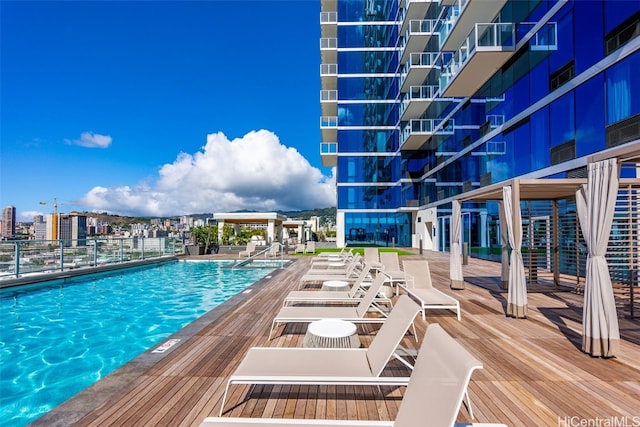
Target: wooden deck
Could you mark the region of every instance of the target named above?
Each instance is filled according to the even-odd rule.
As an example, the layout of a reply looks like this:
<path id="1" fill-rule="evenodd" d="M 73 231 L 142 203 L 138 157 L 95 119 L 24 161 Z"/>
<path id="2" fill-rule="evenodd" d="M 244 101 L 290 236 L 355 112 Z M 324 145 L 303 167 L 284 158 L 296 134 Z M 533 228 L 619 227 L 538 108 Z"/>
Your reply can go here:
<path id="1" fill-rule="evenodd" d="M 606 420 L 624 420 L 630 425 L 640 425 L 640 321 L 621 318 L 621 355 L 613 359 L 592 358 L 580 351 L 582 296 L 571 292 L 529 292 L 529 314 L 526 320 L 505 317 L 506 293 L 498 287 L 500 265 L 471 258 L 463 269 L 466 278 L 483 286 L 467 284 L 463 291 L 450 291 L 448 284 L 448 257 L 444 254 L 427 252 L 417 256 L 429 259 L 435 287 L 459 298 L 462 309 L 462 321 L 457 321 L 453 313 L 441 310 L 428 311 L 427 322 L 437 322 L 484 363 L 484 368 L 472 376 L 470 391 L 476 422 L 501 422 L 515 426 L 542 426 L 585 425 L 577 422 L 600 422 L 605 425 Z M 197 426 L 206 416 L 218 414 L 227 378 L 251 346 L 301 346 L 306 325 L 287 325 L 276 339 L 267 340 L 271 322 L 286 293 L 297 288 L 298 279 L 309 267 L 310 257 L 297 257 L 292 266 L 280 271 L 263 284 L 256 285 L 250 294 L 229 303 L 207 324 L 165 354 L 155 355 L 152 364 L 146 365 L 138 359 L 117 371 L 117 375 L 108 377 L 37 421 L 35 425 L 122 426 L 162 425 L 171 426 Z M 382 394 L 377 387 L 286 386 L 234 386 L 228 399 L 226 416 L 389 420 L 395 418 L 404 388 L 382 387 Z M 379 326 L 360 326 L 362 343 L 367 346 Z M 387 371 L 397 373 L 406 368 L 394 360 Z M 415 338 L 408 336 L 402 341 L 405 347 L 416 348 Z M 421 338 L 427 323 L 418 318 L 416 324 Z M 471 421 L 464 406 L 459 415 L 459 421 Z"/>

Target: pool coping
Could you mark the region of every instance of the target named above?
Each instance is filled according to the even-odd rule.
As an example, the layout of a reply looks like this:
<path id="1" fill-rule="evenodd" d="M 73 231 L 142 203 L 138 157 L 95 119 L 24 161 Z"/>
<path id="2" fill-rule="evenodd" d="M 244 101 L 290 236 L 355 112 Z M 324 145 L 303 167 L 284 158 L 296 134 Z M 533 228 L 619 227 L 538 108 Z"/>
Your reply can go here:
<path id="1" fill-rule="evenodd" d="M 250 285 L 240 292 L 198 318 L 153 347 L 144 352 L 98 381 L 60 404 L 28 425 L 30 426 L 65 427 L 73 424 L 78 421 L 108 400 L 125 386 L 144 374 L 156 364 L 206 327 L 214 322 L 232 308 L 251 297 L 253 290 L 263 286 L 284 270 L 283 268 L 277 268 L 266 276 Z M 164 352 L 154 353 L 154 350 L 175 339 L 181 340 L 170 346 Z M 228 257 L 210 259 L 216 261 L 230 259 Z M 295 259 L 289 259 L 287 265 L 295 264 Z"/>

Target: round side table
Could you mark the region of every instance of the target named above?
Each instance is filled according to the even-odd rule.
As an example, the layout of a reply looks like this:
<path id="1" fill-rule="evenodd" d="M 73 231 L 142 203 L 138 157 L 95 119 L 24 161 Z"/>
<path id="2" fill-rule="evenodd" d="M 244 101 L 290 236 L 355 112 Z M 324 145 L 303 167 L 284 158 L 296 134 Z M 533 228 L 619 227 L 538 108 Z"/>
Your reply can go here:
<path id="1" fill-rule="evenodd" d="M 324 280 L 321 290 L 326 291 L 349 291 L 351 287 L 350 283 L 346 281 L 340 280 L 329 280 L 325 281 Z"/>
<path id="2" fill-rule="evenodd" d="M 303 346 L 313 348 L 359 348 L 361 344 L 357 332 L 357 328 L 354 323 L 338 319 L 323 319 L 310 323 L 303 341 Z"/>

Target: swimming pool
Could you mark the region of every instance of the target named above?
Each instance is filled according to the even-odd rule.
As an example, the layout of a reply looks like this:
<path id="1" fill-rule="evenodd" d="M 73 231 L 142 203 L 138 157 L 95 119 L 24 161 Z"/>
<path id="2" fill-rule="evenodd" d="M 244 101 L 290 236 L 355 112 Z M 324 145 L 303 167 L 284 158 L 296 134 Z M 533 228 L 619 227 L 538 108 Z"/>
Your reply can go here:
<path id="1" fill-rule="evenodd" d="M 143 352 L 153 347 L 167 337 L 270 273 L 273 269 L 222 269 L 229 261 L 188 262 L 180 261 L 153 266 L 123 270 L 113 273 L 87 276 L 49 282 L 43 285 L 0 291 L 0 414 L 0 425 L 22 426 L 34 420 Z"/>

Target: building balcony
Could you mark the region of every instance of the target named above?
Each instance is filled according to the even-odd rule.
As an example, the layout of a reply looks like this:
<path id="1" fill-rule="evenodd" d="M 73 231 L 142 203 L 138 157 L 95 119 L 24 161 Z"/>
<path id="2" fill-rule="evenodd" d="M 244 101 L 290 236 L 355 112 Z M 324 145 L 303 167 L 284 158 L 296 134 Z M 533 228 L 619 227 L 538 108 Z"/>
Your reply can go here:
<path id="1" fill-rule="evenodd" d="M 338 68 L 337 64 L 321 64 L 320 69 L 321 85 L 323 90 L 337 90 L 337 82 Z"/>
<path id="2" fill-rule="evenodd" d="M 416 86 L 423 85 L 431 73 L 435 70 L 439 68 L 436 64 L 437 53 L 429 52 L 415 52 L 410 54 L 409 59 L 402 68 L 400 79 L 400 92 L 405 93 L 408 91 L 411 86 Z"/>
<path id="3" fill-rule="evenodd" d="M 323 141 L 337 141 L 338 116 L 320 116 L 320 127 Z"/>
<path id="4" fill-rule="evenodd" d="M 323 116 L 336 116 L 337 112 L 338 90 L 320 90 L 320 99 L 322 111 Z"/>
<path id="5" fill-rule="evenodd" d="M 435 149 L 442 137 L 447 137 L 454 134 L 454 120 L 449 120 L 445 121 L 438 119 L 418 119 L 414 120 L 410 120 L 403 129 L 400 136 L 400 150 L 417 150 L 425 148 L 427 142 L 430 146 L 425 149 Z"/>
<path id="6" fill-rule="evenodd" d="M 506 142 L 502 141 L 487 141 L 478 148 L 472 151 L 471 154 L 473 156 L 497 156 L 506 154 Z"/>
<path id="7" fill-rule="evenodd" d="M 328 64 L 337 63 L 337 50 L 338 48 L 337 37 L 331 37 L 327 38 L 321 38 L 320 40 L 321 60 L 323 64 Z"/>
<path id="8" fill-rule="evenodd" d="M 333 167 L 337 166 L 337 156 L 338 146 L 337 142 L 324 142 L 320 144 L 320 151 L 322 163 L 323 167 Z"/>
<path id="9" fill-rule="evenodd" d="M 400 63 L 403 64 L 407 61 L 411 53 L 416 52 L 423 52 L 431 38 L 438 35 L 437 31 L 435 29 L 438 20 L 422 20 L 411 20 L 406 31 L 405 31 L 401 46 L 401 54 Z"/>
<path id="10" fill-rule="evenodd" d="M 448 6 L 441 18 L 438 28 L 440 36 L 440 50 L 445 51 L 453 51 L 458 50 L 476 23 L 481 22 L 492 22 L 508 0 L 484 0 L 480 1 L 472 0 L 443 0 L 440 5 Z"/>
<path id="11" fill-rule="evenodd" d="M 400 20 L 402 23 L 400 30 L 400 34 L 404 33 L 408 29 L 409 21 L 423 19 L 427 14 L 429 8 L 433 6 L 437 7 L 441 0 L 401 0 L 400 5 L 401 11 L 400 16 Z"/>
<path id="12" fill-rule="evenodd" d="M 442 96 L 464 97 L 471 96 L 515 53 L 515 27 L 513 23 L 477 23 L 458 51 L 454 53 L 451 59 L 442 69 L 440 75 L 440 92 Z"/>
<path id="13" fill-rule="evenodd" d="M 320 15 L 321 32 L 321 36 L 325 38 L 333 38 L 337 37 L 337 25 L 338 21 L 337 16 L 337 12 L 321 12 Z"/>
<path id="14" fill-rule="evenodd" d="M 420 118 L 429 106 L 436 98 L 439 88 L 437 85 L 429 85 L 427 86 L 411 86 L 408 92 L 402 95 L 400 107 L 400 121 L 406 121 Z"/>

